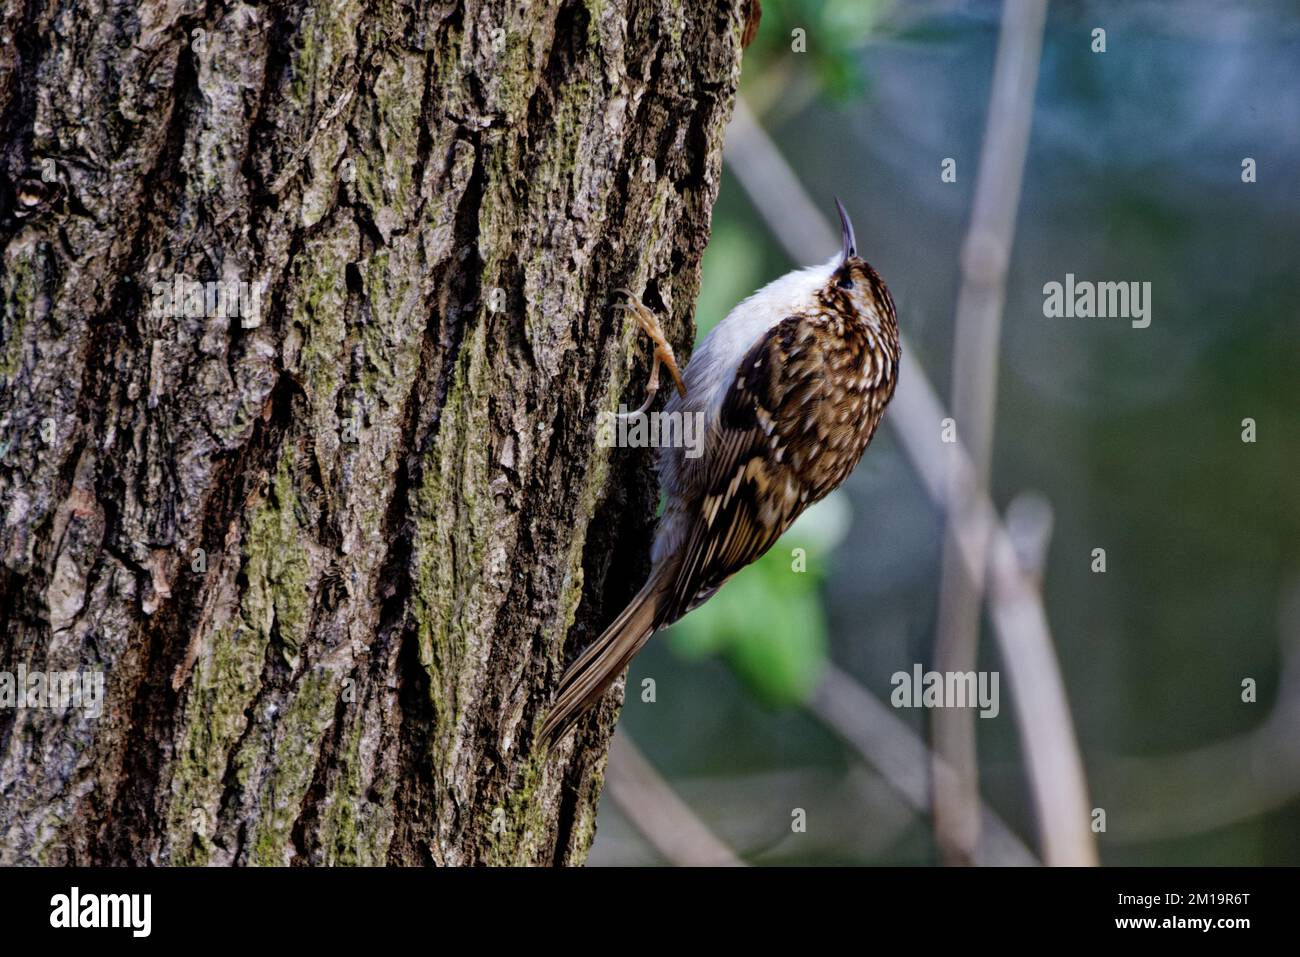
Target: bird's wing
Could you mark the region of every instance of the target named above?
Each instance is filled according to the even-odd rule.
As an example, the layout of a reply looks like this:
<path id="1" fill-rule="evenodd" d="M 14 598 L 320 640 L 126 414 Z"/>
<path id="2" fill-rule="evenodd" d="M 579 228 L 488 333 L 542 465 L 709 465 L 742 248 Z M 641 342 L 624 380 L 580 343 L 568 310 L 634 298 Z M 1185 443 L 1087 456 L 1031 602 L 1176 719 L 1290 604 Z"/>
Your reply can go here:
<path id="1" fill-rule="evenodd" d="M 825 386 L 824 367 L 816 356 L 816 317 L 793 315 L 774 325 L 746 354 L 723 401 L 718 432 L 703 475 L 703 489 L 660 623 L 670 623 L 712 595 L 732 575 L 761 556 L 780 536 L 810 501 L 810 489 L 801 479 L 792 457 L 808 462 L 807 450 L 798 446 L 816 442 L 818 428 L 803 428 L 807 415 L 814 418 Z"/>

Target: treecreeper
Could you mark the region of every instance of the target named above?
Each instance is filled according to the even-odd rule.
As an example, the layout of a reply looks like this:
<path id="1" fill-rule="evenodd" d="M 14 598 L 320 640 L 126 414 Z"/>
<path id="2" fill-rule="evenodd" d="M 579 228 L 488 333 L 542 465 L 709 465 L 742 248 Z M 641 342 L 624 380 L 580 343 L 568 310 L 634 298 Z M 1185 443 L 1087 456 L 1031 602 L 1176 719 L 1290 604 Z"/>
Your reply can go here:
<path id="1" fill-rule="evenodd" d="M 706 336 L 681 373 L 656 317 L 629 290 L 618 290 L 629 300 L 623 304 L 656 346 L 646 401 L 632 415 L 640 415 L 654 398 L 661 363 L 667 368 L 677 388 L 664 413 L 685 420 L 699 414 L 705 422 L 702 449 L 692 456 L 673 444 L 659 448 L 657 467 L 666 507 L 655 532 L 650 577 L 620 615 L 566 670 L 542 731 L 543 742 L 556 742 L 591 708 L 653 634 L 710 598 L 731 576 L 763 555 L 804 510 L 840 485 L 862 458 L 896 389 L 901 346 L 893 300 L 881 277 L 857 252 L 853 228 L 843 205 L 836 199 L 842 230 L 842 250 L 824 264 L 787 273 L 741 302 Z"/>

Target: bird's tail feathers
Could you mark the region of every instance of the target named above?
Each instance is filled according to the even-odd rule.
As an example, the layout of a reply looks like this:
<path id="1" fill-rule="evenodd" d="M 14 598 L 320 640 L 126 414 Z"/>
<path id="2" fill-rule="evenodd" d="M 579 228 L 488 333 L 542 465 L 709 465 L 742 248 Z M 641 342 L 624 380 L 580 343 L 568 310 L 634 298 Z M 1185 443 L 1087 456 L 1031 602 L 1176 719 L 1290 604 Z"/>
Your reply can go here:
<path id="1" fill-rule="evenodd" d="M 542 741 L 547 742 L 558 740 L 594 704 L 649 639 L 658 626 L 657 618 L 662 594 L 658 576 L 652 576 L 613 623 L 592 643 L 566 671 L 562 678 L 555 703 L 543 726 Z"/>

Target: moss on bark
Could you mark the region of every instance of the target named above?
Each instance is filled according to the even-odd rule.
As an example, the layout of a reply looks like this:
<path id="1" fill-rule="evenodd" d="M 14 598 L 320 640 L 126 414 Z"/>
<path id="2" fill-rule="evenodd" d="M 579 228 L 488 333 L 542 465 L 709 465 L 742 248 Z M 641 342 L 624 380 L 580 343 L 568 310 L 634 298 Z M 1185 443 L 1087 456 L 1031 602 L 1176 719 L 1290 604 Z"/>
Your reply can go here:
<path id="1" fill-rule="evenodd" d="M 608 306 L 615 287 L 643 288 L 679 348 L 685 347 L 739 62 L 740 2 L 361 3 L 307 0 L 201 9 L 145 2 L 86 9 L 60 1 L 5 10 L 0 63 L 0 664 L 103 671 L 108 692 L 103 713 L 0 712 L 0 863 L 369 864 L 580 863 L 590 845 L 616 694 L 556 756 L 538 755 L 533 737 L 568 652 L 591 637 L 641 583 L 655 494 L 646 456 L 611 456 L 593 442 L 595 416 L 647 373 L 645 351 Z M 260 316 L 160 315 L 154 289 L 177 276 L 262 285 Z"/>

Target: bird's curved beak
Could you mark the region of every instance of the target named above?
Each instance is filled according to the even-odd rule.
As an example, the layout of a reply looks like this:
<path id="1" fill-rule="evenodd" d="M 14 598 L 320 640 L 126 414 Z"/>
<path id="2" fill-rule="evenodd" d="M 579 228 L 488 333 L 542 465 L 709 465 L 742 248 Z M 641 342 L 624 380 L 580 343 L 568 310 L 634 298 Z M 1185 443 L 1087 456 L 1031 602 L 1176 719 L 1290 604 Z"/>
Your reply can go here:
<path id="1" fill-rule="evenodd" d="M 846 261 L 851 257 L 856 255 L 856 242 L 853 227 L 846 210 L 841 201 L 836 196 L 835 203 L 840 218 L 842 241 L 842 261 Z"/>

